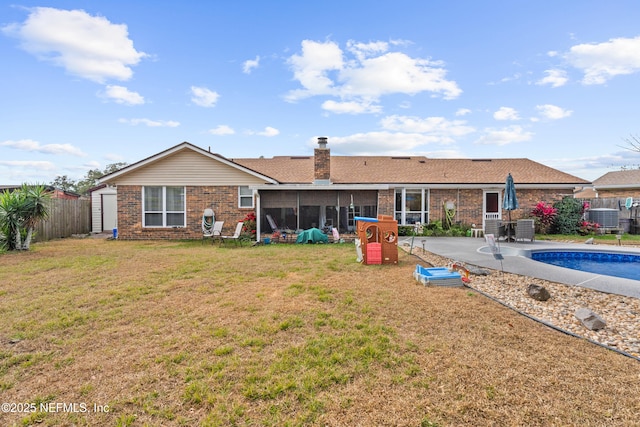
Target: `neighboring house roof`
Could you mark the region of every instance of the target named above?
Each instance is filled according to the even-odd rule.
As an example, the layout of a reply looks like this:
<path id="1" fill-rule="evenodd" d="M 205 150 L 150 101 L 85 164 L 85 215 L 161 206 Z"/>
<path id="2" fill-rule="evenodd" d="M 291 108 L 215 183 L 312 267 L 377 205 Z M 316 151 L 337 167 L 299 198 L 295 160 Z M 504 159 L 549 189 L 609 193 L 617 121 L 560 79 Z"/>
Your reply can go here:
<path id="1" fill-rule="evenodd" d="M 433 159 L 424 157 L 382 156 L 330 156 L 331 183 L 339 184 L 376 183 L 399 184 L 441 184 L 449 186 L 460 184 L 487 184 L 504 185 L 507 174 L 511 172 L 517 184 L 549 185 L 558 184 L 568 187 L 590 184 L 585 180 L 527 159 Z M 314 179 L 314 156 L 279 156 L 271 158 L 250 158 L 232 159 L 235 162 L 274 178 L 279 182 L 285 184 L 305 184 L 312 183 Z"/>
<path id="2" fill-rule="evenodd" d="M 574 193 L 574 198 L 585 199 L 590 199 L 597 198 L 597 192 L 591 187 L 585 187 L 583 188 L 578 188 Z"/>
<path id="3" fill-rule="evenodd" d="M 596 191 L 607 189 L 620 189 L 633 188 L 637 189 L 640 188 L 640 169 L 636 169 L 632 170 L 626 170 L 609 172 L 593 181 L 593 185 Z"/>
<path id="4" fill-rule="evenodd" d="M 53 198 L 76 199 L 80 198 L 81 194 L 68 190 L 63 190 L 55 188 L 51 186 L 46 186 L 46 189 L 51 192 Z"/>
<path id="5" fill-rule="evenodd" d="M 81 197 L 81 194 L 68 190 L 62 190 L 50 185 L 44 185 L 46 191 L 50 193 L 53 198 L 61 198 L 76 199 Z M 21 188 L 22 188 L 22 185 L 0 185 L 0 192 L 7 190 L 10 192 L 12 192 Z"/>

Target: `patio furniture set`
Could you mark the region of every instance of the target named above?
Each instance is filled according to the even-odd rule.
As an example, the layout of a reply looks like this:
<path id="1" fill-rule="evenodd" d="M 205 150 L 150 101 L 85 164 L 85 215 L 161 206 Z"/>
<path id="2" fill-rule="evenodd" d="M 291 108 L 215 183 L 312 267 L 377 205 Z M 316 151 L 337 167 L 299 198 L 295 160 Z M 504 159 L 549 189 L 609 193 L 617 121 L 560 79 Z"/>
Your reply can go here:
<path id="1" fill-rule="evenodd" d="M 515 221 L 493 220 L 486 220 L 483 235 L 492 234 L 498 239 L 502 239 L 503 238 L 508 241 L 523 241 L 527 240 L 531 242 L 535 241 L 535 224 L 533 219 L 520 219 Z"/>

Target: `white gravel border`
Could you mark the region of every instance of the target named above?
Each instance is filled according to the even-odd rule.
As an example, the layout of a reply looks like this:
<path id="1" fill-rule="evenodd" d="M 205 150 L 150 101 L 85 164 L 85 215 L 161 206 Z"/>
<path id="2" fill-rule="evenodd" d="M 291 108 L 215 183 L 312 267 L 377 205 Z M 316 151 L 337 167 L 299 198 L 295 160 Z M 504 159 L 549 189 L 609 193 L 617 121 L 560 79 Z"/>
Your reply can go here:
<path id="1" fill-rule="evenodd" d="M 487 276 L 470 274 L 470 282 L 466 286 L 481 293 L 518 312 L 544 324 L 574 336 L 580 337 L 640 361 L 640 299 L 626 296 L 610 294 L 582 287 L 566 285 L 540 279 L 468 265 L 472 267 L 489 272 Z M 574 315 L 575 311 L 583 307 L 587 307 L 600 316 L 606 323 L 605 328 L 597 331 L 588 330 Z M 413 246 L 412 254 L 424 261 L 424 266 L 443 267 L 455 261 Z M 530 283 L 545 287 L 552 296 L 546 301 L 535 300 L 527 294 L 527 288 Z M 399 246 L 408 252 L 407 248 Z"/>

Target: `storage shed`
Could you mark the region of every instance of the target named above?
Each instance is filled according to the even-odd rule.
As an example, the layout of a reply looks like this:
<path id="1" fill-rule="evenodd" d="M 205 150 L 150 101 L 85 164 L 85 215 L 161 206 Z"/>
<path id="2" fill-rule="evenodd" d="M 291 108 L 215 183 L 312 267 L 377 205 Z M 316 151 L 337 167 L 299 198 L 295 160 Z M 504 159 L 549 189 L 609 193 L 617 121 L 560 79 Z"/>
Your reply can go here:
<path id="1" fill-rule="evenodd" d="M 92 233 L 110 232 L 117 227 L 117 188 L 103 184 L 89 190 L 91 197 L 92 227 Z"/>

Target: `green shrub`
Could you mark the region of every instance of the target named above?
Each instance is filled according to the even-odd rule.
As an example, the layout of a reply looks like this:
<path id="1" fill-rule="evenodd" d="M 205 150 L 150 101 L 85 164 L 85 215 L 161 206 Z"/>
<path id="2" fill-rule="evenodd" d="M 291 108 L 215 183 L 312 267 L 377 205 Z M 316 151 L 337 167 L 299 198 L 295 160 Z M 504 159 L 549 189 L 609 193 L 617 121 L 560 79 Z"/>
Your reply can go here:
<path id="1" fill-rule="evenodd" d="M 398 235 L 401 236 L 410 236 L 414 235 L 414 226 L 403 225 L 399 225 L 398 228 Z"/>
<path id="2" fill-rule="evenodd" d="M 572 197 L 565 197 L 560 201 L 555 203 L 554 206 L 557 210 L 552 229 L 554 234 L 563 234 L 565 235 L 578 234 L 579 229 L 582 221 L 582 216 L 584 212 L 584 208 L 582 202 Z"/>

